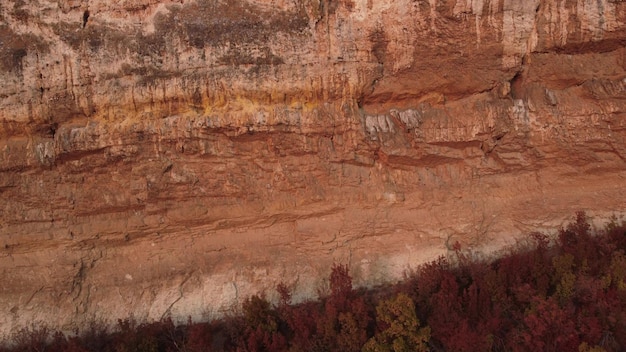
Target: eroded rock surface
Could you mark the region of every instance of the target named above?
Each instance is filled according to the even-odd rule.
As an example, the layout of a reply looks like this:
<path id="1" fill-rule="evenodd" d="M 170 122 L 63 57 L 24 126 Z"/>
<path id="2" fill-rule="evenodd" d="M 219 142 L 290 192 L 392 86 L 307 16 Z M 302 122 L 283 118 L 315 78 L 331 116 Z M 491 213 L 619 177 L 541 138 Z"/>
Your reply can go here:
<path id="1" fill-rule="evenodd" d="M 184 319 L 217 316 L 250 294 L 287 282 L 301 299 L 314 295 L 333 262 L 349 263 L 359 284 L 374 284 L 397 279 L 405 269 L 446 252 L 453 242 L 494 249 L 528 231 L 557 226 L 581 208 L 600 218 L 626 211 L 626 2 L 615 0 L 352 0 L 177 0 L 11 0 L 0 3 L 0 180 L 0 335 L 37 320 L 68 331 L 91 320 L 113 321 L 132 315 L 140 321 L 170 315 Z"/>

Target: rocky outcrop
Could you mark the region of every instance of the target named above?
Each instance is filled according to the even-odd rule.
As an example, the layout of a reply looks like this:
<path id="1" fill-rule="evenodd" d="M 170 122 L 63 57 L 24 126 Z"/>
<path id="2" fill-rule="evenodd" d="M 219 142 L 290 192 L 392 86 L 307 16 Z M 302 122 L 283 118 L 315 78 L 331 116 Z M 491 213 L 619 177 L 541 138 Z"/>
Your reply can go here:
<path id="1" fill-rule="evenodd" d="M 321 288 L 331 262 L 349 263 L 359 284 L 374 284 L 397 279 L 406 268 L 444 253 L 456 240 L 465 245 L 495 249 L 525 232 L 557 226 L 581 208 L 600 218 L 626 211 L 626 2 L 615 0 L 417 0 L 385 1 L 357 0 L 168 0 L 11 0 L 0 4 L 0 255 L 0 334 L 38 320 L 60 329 L 72 329 L 91 320 L 111 321 L 132 315 L 141 320 L 166 316 L 199 318 L 219 315 L 248 295 L 284 281 L 304 300 Z"/>

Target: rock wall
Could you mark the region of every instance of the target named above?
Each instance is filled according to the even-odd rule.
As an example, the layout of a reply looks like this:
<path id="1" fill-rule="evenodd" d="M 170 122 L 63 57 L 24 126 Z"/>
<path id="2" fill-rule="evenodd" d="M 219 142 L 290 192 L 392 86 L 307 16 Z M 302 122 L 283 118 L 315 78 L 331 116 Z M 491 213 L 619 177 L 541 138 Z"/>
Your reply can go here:
<path id="1" fill-rule="evenodd" d="M 527 232 L 560 225 L 580 208 L 599 218 L 626 213 L 626 2 L 619 0 L 297 0 L 57 0 L 10 0 L 0 3 L 0 181 L 0 336 L 37 320 L 67 331 L 93 320 L 113 321 L 132 315 L 139 320 L 172 317 L 200 319 L 222 314 L 249 294 L 270 289 L 281 280 L 295 289 L 299 300 L 314 296 L 333 262 L 348 263 L 359 284 L 369 285 L 396 280 L 406 268 L 444 254 L 453 242 L 494 250 Z"/>

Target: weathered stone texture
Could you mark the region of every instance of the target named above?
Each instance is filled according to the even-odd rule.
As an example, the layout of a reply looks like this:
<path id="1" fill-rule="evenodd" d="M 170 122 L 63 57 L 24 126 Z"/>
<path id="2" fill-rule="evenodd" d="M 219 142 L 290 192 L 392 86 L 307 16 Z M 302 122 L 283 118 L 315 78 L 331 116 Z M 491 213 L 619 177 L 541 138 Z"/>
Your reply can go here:
<path id="1" fill-rule="evenodd" d="M 314 294 L 333 261 L 349 263 L 360 284 L 374 284 L 397 279 L 406 268 L 446 252 L 452 242 L 494 249 L 527 231 L 557 226 L 581 208 L 600 218 L 626 211 L 626 2 L 606 0 L 295 0 L 177 0 L 11 0 L 0 3 L 0 318 L 0 335 L 36 320 L 68 330 L 92 319 L 114 320 L 132 314 L 138 319 L 215 316 L 250 294 L 285 280 L 303 299 Z"/>

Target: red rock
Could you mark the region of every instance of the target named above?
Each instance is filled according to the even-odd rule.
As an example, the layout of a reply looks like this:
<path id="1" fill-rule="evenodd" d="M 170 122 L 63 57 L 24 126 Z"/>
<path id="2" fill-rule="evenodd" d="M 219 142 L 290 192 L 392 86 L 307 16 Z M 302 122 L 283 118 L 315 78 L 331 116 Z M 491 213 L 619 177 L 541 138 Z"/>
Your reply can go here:
<path id="1" fill-rule="evenodd" d="M 358 284 L 369 285 L 398 279 L 404 269 L 445 253 L 452 240 L 491 251 L 532 230 L 554 228 L 582 208 L 599 219 L 626 211 L 626 2 L 604 0 L 591 3 L 583 0 L 331 1 L 142 1 L 16 0 L 0 6 L 0 188 L 0 320 L 0 335 L 38 320 L 68 331 L 92 319 L 114 320 L 132 315 L 140 321 L 170 315 L 184 319 L 219 315 L 250 294 L 274 287 L 280 280 L 295 287 L 298 300 L 313 296 L 333 262 L 349 263 Z"/>

